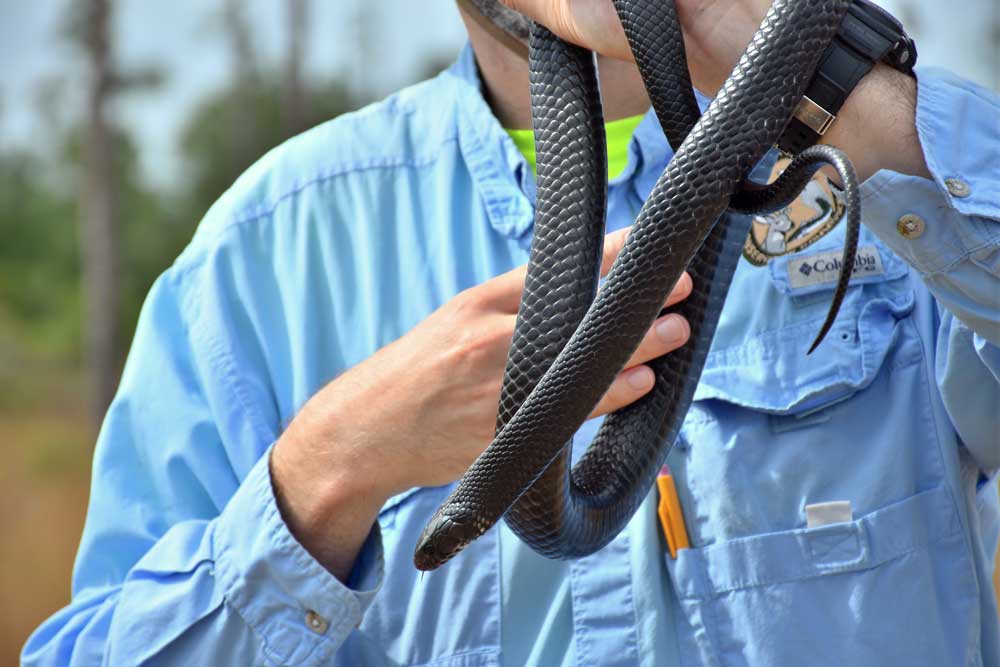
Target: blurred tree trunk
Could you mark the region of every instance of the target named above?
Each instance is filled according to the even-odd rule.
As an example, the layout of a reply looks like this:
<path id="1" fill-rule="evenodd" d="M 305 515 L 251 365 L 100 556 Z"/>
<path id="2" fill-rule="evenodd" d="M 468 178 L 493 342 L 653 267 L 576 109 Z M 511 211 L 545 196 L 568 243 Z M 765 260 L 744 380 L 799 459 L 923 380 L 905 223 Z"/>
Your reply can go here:
<path id="1" fill-rule="evenodd" d="M 255 131 L 255 111 L 257 107 L 257 97 L 262 83 L 258 69 L 252 31 L 246 16 L 245 0 L 224 0 L 222 18 L 224 31 L 228 40 L 234 75 L 235 84 L 228 112 L 229 118 L 227 148 L 232 172 L 239 173 L 258 156 L 253 154 L 253 147 L 244 140 Z"/>
<path id="2" fill-rule="evenodd" d="M 286 72 L 284 103 L 284 119 L 287 135 L 296 134 L 306 129 L 307 107 L 307 100 L 302 71 L 304 54 L 306 50 L 307 28 L 309 9 L 307 0 L 287 0 L 288 38 L 285 68 Z"/>
<path id="3" fill-rule="evenodd" d="M 89 408 L 95 424 L 99 424 L 114 394 L 117 382 L 118 349 L 116 335 L 118 320 L 118 269 L 113 134 L 109 125 L 107 108 L 115 85 L 110 44 L 112 0 L 87 0 L 84 43 L 89 61 L 88 121 L 84 152 L 84 168 L 80 241 L 84 305 L 85 360 L 89 389 Z"/>
<path id="4" fill-rule="evenodd" d="M 256 54 L 253 44 L 252 32 L 245 14 L 245 3 L 241 0 L 225 0 L 223 8 L 223 25 L 230 47 L 237 80 L 246 85 L 251 86 L 255 84 L 259 78 L 257 69 Z"/>
<path id="5" fill-rule="evenodd" d="M 353 58 L 348 58 L 349 68 L 345 74 L 345 79 L 350 85 L 350 93 L 354 99 L 363 99 L 372 94 L 371 82 L 367 73 L 378 70 L 378 59 L 376 50 L 372 48 L 375 43 L 374 26 L 379 24 L 379 4 L 361 0 L 354 0 L 353 13 Z"/>

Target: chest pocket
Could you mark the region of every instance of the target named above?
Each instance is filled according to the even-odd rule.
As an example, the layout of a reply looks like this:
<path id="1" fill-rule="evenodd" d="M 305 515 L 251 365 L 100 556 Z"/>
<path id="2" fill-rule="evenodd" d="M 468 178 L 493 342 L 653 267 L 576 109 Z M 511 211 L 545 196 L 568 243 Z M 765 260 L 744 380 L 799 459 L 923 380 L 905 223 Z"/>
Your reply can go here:
<path id="1" fill-rule="evenodd" d="M 497 531 L 491 531 L 476 541 L 439 570 L 420 576 L 412 564 L 413 549 L 426 522 L 451 491 L 452 486 L 415 489 L 390 499 L 379 515 L 386 564 L 384 585 L 356 631 L 351 634 L 337 655 L 338 665 L 385 667 L 418 666 L 425 667 L 493 667 L 499 664 L 500 628 L 500 606 Z"/>
<path id="2" fill-rule="evenodd" d="M 866 233 L 860 246 L 878 254 L 882 270 L 853 282 L 832 332 L 811 356 L 805 354 L 826 313 L 834 283 L 817 283 L 798 290 L 789 279 L 787 258 L 764 270 L 743 265 L 737 275 L 695 401 L 671 458 L 692 547 L 665 559 L 681 606 L 678 631 L 686 664 L 724 666 L 969 664 L 965 654 L 977 619 L 971 564 L 955 503 L 946 485 L 930 407 L 929 382 L 921 344 L 910 317 L 915 298 L 906 265 Z M 807 528 L 807 504 L 849 501 L 852 517 L 840 523 Z M 806 254 L 824 253 L 840 241 L 833 239 Z"/>

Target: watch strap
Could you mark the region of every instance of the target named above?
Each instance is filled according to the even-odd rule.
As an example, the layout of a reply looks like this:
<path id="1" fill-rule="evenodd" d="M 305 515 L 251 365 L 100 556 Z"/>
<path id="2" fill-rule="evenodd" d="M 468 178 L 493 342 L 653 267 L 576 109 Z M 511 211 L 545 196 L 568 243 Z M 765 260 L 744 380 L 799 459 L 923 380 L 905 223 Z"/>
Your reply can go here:
<path id="1" fill-rule="evenodd" d="M 849 47 L 835 41 L 827 50 L 814 78 L 797 108 L 778 145 L 782 151 L 794 155 L 817 143 L 833 123 L 850 94 L 863 77 L 868 74 L 874 66 L 874 61 L 869 60 Z"/>
<path id="2" fill-rule="evenodd" d="M 843 20 L 837 35 L 822 57 L 816 73 L 778 144 L 779 149 L 788 154 L 795 155 L 818 142 L 830 127 L 854 88 L 873 68 L 876 63 L 884 62 L 911 75 L 916 58 L 916 47 L 896 19 L 876 5 L 866 0 L 854 0 Z"/>

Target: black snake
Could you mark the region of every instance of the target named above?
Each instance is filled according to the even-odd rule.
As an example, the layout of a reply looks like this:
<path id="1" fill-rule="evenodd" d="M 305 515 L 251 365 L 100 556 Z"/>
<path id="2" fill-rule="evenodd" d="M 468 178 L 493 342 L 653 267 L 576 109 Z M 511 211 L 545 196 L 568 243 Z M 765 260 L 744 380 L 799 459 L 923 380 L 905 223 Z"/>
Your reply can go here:
<path id="1" fill-rule="evenodd" d="M 604 128 L 594 54 L 560 40 L 541 25 L 532 25 L 530 39 L 531 100 L 538 161 L 538 193 L 529 267 L 501 395 L 496 437 L 430 520 L 414 553 L 415 567 L 434 570 L 504 517 L 513 531 L 537 552 L 552 558 L 578 558 L 600 549 L 619 533 L 645 497 L 667 455 L 690 405 L 751 221 L 749 214 L 777 210 L 790 204 L 819 167 L 827 163 L 837 168 L 847 197 L 848 227 L 841 272 L 829 313 L 814 347 L 829 329 L 845 293 L 853 267 L 860 218 L 857 178 L 847 158 L 835 149 L 821 145 L 804 151 L 771 186 L 756 186 L 743 180 L 781 136 L 847 10 L 850 0 L 776 0 L 735 69 L 705 113 L 700 116 L 690 82 L 681 31 L 672 0 L 614 0 L 661 127 L 676 152 L 645 203 L 603 286 L 596 292 L 604 231 L 607 184 Z M 693 278 L 694 292 L 674 310 L 689 319 L 692 339 L 682 348 L 650 363 L 657 377 L 653 390 L 642 399 L 608 416 L 591 446 L 571 471 L 569 443 L 662 311 L 664 300 L 686 268 Z"/>

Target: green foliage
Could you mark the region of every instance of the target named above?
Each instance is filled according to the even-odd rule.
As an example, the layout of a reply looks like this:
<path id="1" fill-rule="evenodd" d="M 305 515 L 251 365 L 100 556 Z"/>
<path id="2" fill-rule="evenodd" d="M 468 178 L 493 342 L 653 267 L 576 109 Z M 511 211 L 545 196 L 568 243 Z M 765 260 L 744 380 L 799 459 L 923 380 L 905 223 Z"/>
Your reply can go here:
<path id="1" fill-rule="evenodd" d="M 79 264 L 77 248 L 76 205 L 70 193 L 60 193 L 46 178 L 48 166 L 37 157 L 23 153 L 0 154 L 0 292 L 0 324 L 7 323 L 7 337 L 13 338 L 13 343 L 27 348 L 28 352 L 38 354 L 50 349 L 59 359 L 74 358 L 78 352 L 80 333 Z"/>
<path id="2" fill-rule="evenodd" d="M 188 214 L 200 217 L 237 178 L 244 171 L 269 150 L 296 133 L 285 116 L 283 105 L 285 91 L 281 77 L 273 72 L 251 80 L 234 80 L 230 86 L 205 99 L 193 112 L 181 135 L 180 146 L 186 165 L 186 201 Z M 341 82 L 332 81 L 325 84 L 306 87 L 305 96 L 307 100 L 305 127 L 313 126 L 358 106 L 361 101 L 352 99 Z"/>
<path id="3" fill-rule="evenodd" d="M 140 167 L 137 148 L 123 131 L 114 136 L 114 164 L 120 264 L 120 341 L 130 341 L 143 299 L 156 278 L 184 248 L 204 212 L 252 162 L 293 134 L 284 115 L 282 81 L 275 73 L 250 82 L 236 83 L 206 99 L 193 113 L 180 140 L 187 170 L 178 192 L 156 191 L 146 184 Z M 23 152 L 0 154 L 0 352 L 0 370 L 13 367 L 12 359 L 28 358 L 48 364 L 78 364 L 81 351 L 82 309 L 78 239 L 79 195 L 83 190 L 82 128 L 66 131 L 55 160 Z M 342 85 L 331 83 L 306 89 L 308 126 L 333 118 L 356 105 Z"/>

